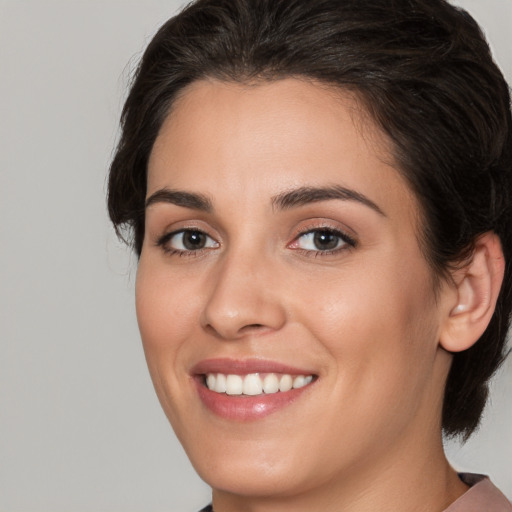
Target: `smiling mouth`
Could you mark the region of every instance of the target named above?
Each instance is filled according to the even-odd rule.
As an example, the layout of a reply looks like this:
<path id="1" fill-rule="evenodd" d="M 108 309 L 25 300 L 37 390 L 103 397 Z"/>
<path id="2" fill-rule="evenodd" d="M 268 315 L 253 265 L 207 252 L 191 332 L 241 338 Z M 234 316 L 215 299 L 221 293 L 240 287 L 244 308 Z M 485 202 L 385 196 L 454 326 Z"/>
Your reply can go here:
<path id="1" fill-rule="evenodd" d="M 305 368 L 298 368 L 275 361 L 253 358 L 243 359 L 218 358 L 203 360 L 190 369 L 196 387 L 199 399 L 208 410 L 224 420 L 239 422 L 243 423 L 262 419 L 281 410 L 286 409 L 303 396 L 307 396 L 310 389 L 319 378 L 319 375 Z"/>
<path id="2" fill-rule="evenodd" d="M 234 396 L 254 396 L 287 392 L 293 389 L 303 388 L 315 380 L 315 375 L 296 375 L 277 373 L 250 373 L 245 375 L 217 373 L 208 373 L 203 375 L 203 383 L 209 390 L 219 394 Z"/>

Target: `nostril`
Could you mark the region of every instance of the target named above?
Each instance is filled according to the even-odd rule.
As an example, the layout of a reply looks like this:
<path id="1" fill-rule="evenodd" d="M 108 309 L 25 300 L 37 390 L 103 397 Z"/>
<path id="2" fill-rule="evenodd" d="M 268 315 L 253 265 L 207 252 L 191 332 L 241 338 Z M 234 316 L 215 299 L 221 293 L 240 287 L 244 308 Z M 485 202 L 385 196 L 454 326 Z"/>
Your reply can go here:
<path id="1" fill-rule="evenodd" d="M 245 326 L 240 329 L 241 332 L 245 331 L 260 330 L 265 328 L 265 326 L 261 324 L 250 324 Z"/>
<path id="2" fill-rule="evenodd" d="M 272 327 L 267 326 L 263 324 L 258 324 L 248 324 L 241 327 L 237 328 L 232 331 L 225 328 L 221 330 L 216 329 L 214 325 L 208 323 L 204 328 L 213 335 L 220 338 L 229 339 L 238 339 L 244 336 L 254 334 L 263 334 L 268 330 L 272 330 Z"/>

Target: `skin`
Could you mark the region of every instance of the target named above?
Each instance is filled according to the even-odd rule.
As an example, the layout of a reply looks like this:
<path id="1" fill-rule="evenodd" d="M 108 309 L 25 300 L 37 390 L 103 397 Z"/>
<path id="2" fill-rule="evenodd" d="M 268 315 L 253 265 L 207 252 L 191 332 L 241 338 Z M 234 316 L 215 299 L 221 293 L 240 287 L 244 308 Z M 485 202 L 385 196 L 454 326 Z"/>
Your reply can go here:
<path id="1" fill-rule="evenodd" d="M 148 168 L 148 197 L 167 187 L 209 197 L 211 212 L 157 201 L 147 208 L 145 237 L 137 275 L 136 298 L 138 320 L 150 373 L 164 410 L 199 475 L 212 486 L 215 512 L 256 511 L 442 511 L 466 490 L 447 462 L 442 449 L 440 419 L 443 391 L 452 356 L 440 346 L 458 299 L 456 285 L 443 282 L 435 296 L 431 271 L 419 249 L 418 203 L 394 166 L 387 141 L 348 94 L 298 79 L 247 85 L 202 81 L 190 85 L 177 100 L 154 145 Z M 294 403 L 257 421 L 235 422 L 216 416 L 200 402 L 190 369 L 202 359 L 217 358 L 261 358 L 311 370 L 318 378 Z M 282 209 L 272 205 L 272 197 L 301 186 L 322 187 L 339 185 L 365 195 L 380 211 L 354 200 L 330 199 Z M 319 228 L 343 231 L 355 240 L 355 246 L 341 242 L 338 252 L 321 251 L 307 243 L 304 233 Z M 180 234 L 158 246 L 164 234 L 192 228 L 208 235 L 205 249 L 176 254 Z"/>

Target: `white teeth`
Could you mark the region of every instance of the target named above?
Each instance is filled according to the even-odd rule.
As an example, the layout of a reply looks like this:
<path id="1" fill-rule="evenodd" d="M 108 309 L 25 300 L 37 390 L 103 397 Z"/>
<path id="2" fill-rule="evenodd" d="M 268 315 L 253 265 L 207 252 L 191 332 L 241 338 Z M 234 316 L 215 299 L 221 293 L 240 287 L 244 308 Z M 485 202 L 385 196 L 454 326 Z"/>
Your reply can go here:
<path id="1" fill-rule="evenodd" d="M 208 374 L 207 376 L 206 383 L 207 387 L 211 390 L 215 390 L 216 388 L 216 381 L 217 379 L 215 375 L 213 374 Z"/>
<path id="2" fill-rule="evenodd" d="M 294 378 L 293 382 L 293 386 L 295 389 L 303 387 L 305 384 L 305 377 L 303 376 L 298 376 Z"/>
<path id="3" fill-rule="evenodd" d="M 226 384 L 226 376 L 223 374 L 218 374 L 216 378 L 215 388 L 208 386 L 210 390 L 211 389 L 217 392 L 218 393 L 225 393 L 227 389 Z"/>
<path id="4" fill-rule="evenodd" d="M 279 389 L 281 392 L 285 392 L 290 390 L 293 386 L 293 380 L 291 376 L 289 375 L 283 375 L 280 380 L 279 385 Z"/>
<path id="5" fill-rule="evenodd" d="M 279 380 L 275 374 L 269 374 L 267 375 L 266 375 L 263 381 L 263 391 L 267 394 L 275 393 L 279 391 Z"/>
<path id="6" fill-rule="evenodd" d="M 293 388 L 295 389 L 303 387 L 311 382 L 312 382 L 313 376 L 309 375 L 310 376 L 298 376 L 294 379 L 293 384 Z"/>
<path id="7" fill-rule="evenodd" d="M 258 374 L 250 374 L 245 376 L 243 383 L 243 394 L 248 395 L 258 395 L 262 393 L 263 389 L 262 381 Z"/>
<path id="8" fill-rule="evenodd" d="M 238 375 L 233 375 L 231 374 L 226 376 L 226 393 L 229 395 L 241 395 L 243 391 L 243 382 L 242 377 Z"/>
<path id="9" fill-rule="evenodd" d="M 288 391 L 306 386 L 313 381 L 313 375 L 301 375 L 293 376 L 289 374 L 276 374 L 272 373 L 266 374 L 262 378 L 259 373 L 248 374 L 244 376 L 233 374 L 210 373 L 206 375 L 206 385 L 209 389 L 218 393 L 225 393 L 229 395 L 242 395 L 255 396 L 263 393 L 269 394 Z"/>

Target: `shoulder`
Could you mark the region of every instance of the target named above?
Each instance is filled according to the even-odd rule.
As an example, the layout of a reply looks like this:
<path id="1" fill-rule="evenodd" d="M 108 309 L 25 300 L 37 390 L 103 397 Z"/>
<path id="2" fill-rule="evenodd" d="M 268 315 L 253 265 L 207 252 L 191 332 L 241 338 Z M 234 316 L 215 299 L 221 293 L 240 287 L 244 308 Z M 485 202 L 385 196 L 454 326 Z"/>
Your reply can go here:
<path id="1" fill-rule="evenodd" d="M 484 510 L 487 512 L 512 512 L 512 505 L 496 486 L 495 487 L 487 476 L 467 473 L 458 475 L 466 484 L 471 486 L 469 490 L 464 494 L 443 512 L 480 512 Z"/>

